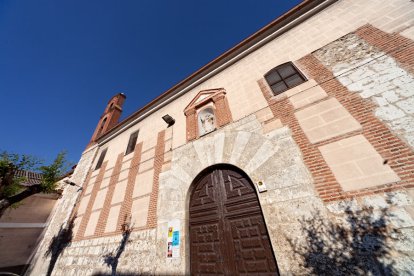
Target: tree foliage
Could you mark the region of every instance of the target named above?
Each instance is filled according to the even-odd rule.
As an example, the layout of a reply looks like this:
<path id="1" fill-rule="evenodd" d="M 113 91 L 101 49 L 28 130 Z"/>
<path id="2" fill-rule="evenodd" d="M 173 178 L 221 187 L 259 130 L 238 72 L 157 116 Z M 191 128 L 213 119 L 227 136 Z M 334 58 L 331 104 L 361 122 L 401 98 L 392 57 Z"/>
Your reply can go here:
<path id="1" fill-rule="evenodd" d="M 42 179 L 41 184 L 42 192 L 49 193 L 54 192 L 56 188 L 57 182 L 58 179 L 64 174 L 66 169 L 65 152 L 60 152 L 50 166 L 40 166 L 39 170 L 42 175 Z"/>
<path id="2" fill-rule="evenodd" d="M 29 196 L 38 193 L 56 193 L 57 182 L 64 173 L 67 168 L 67 163 L 65 158 L 66 154 L 65 152 L 59 153 L 50 165 L 46 165 L 39 159 L 30 155 L 9 153 L 4 151 L 5 152 L 0 153 L 0 218 L 7 208 L 18 203 Z M 40 173 L 41 175 L 40 181 L 31 185 L 23 185 L 27 180 L 20 172 L 27 171 Z"/>

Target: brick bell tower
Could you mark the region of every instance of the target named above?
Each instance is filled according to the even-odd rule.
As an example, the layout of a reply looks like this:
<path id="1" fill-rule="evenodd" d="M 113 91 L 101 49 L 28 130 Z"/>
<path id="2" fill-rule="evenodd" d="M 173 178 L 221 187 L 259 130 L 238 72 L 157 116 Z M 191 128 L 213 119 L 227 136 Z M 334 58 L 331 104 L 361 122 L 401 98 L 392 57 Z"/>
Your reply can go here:
<path id="1" fill-rule="evenodd" d="M 125 94 L 121 93 L 118 93 L 111 98 L 108 103 L 103 114 L 102 115 L 93 134 L 90 141 L 87 146 L 87 148 L 94 144 L 96 140 L 107 132 L 111 129 L 117 124 L 122 113 L 122 107 L 124 102 L 126 98 Z"/>

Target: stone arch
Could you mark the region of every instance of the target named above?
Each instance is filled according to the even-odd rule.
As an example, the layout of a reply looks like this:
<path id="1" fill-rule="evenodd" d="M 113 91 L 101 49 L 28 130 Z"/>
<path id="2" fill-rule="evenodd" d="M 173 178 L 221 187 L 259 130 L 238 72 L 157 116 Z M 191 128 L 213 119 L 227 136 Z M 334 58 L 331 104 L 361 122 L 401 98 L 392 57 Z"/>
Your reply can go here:
<path id="1" fill-rule="evenodd" d="M 188 207 L 190 202 L 191 196 L 194 190 L 195 186 L 199 180 L 201 178 L 206 174 L 211 171 L 215 169 L 224 168 L 229 168 L 234 170 L 238 172 L 243 175 L 246 179 L 248 179 L 250 183 L 254 183 L 253 182 L 248 174 L 238 167 L 232 164 L 226 163 L 218 163 L 207 167 L 200 171 L 195 177 L 188 188 L 188 189 L 185 196 L 186 212 L 188 213 Z M 256 193 L 256 196 L 258 196 L 257 189 L 255 189 Z"/>
<path id="2" fill-rule="evenodd" d="M 274 225 L 280 219 L 274 214 L 278 211 L 274 205 L 282 197 L 295 197 L 300 193 L 282 194 L 279 189 L 288 186 L 293 186 L 301 189 L 300 196 L 314 196 L 312 180 L 308 171 L 301 160 L 302 158 L 300 151 L 290 134 L 289 129 L 285 127 L 266 134 L 262 134 L 256 130 L 261 127 L 259 122 L 246 117 L 245 129 L 239 125 L 226 127 L 221 131 L 212 132 L 175 150 L 171 162 L 171 169 L 160 174 L 158 208 L 157 206 L 158 224 L 158 232 L 163 233 L 167 227 L 168 220 L 172 218 L 180 220 L 183 233 L 183 237 L 187 236 L 188 222 L 188 212 L 189 200 L 192 189 L 192 183 L 202 171 L 212 166 L 223 164 L 234 166 L 245 172 L 253 183 L 260 181 L 265 181 L 268 191 L 258 194 L 259 200 L 268 229 L 269 235 L 279 267 L 283 272 L 283 263 L 279 262 L 278 254 L 285 254 L 277 241 L 281 234 L 279 229 Z M 189 256 L 185 255 L 189 252 L 189 243 L 183 238 L 182 256 L 180 260 L 174 260 L 177 273 L 190 273 Z M 159 273 L 163 272 L 161 264 Z M 156 239 L 164 240 L 161 236 Z M 287 208 L 294 208 L 292 204 Z"/>

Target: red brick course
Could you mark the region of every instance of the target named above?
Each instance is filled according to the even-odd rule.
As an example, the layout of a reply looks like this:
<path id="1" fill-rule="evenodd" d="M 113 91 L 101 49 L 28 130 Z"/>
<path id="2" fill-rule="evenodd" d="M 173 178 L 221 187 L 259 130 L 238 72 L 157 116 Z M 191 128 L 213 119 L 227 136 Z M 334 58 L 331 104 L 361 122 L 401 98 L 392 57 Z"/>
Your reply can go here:
<path id="1" fill-rule="evenodd" d="M 112 97 L 108 103 L 106 108 L 103 114 L 100 119 L 92 137 L 86 148 L 87 148 L 94 144 L 97 139 L 116 126 L 122 113 L 122 107 L 126 97 L 124 94 L 120 93 Z M 106 122 L 103 124 L 104 120 Z"/>
<path id="2" fill-rule="evenodd" d="M 225 98 L 226 92 L 222 87 L 218 89 L 213 89 L 202 91 L 198 94 L 186 108 L 184 112 L 186 119 L 186 133 L 187 141 L 190 141 L 199 138 L 199 134 L 197 120 L 197 110 L 201 110 L 205 106 L 210 103 L 213 103 L 216 123 L 217 128 L 221 127 L 232 122 L 233 121 L 230 109 L 226 97 Z M 198 102 L 194 102 L 201 93 L 208 93 L 212 93 L 207 97 Z"/>
<path id="3" fill-rule="evenodd" d="M 386 125 L 377 118 L 374 114 L 375 105 L 369 100 L 361 98 L 358 94 L 352 93 L 335 78 L 330 70 L 324 67 L 322 63 L 311 54 L 302 58 L 296 63 L 300 69 L 317 82 L 327 93 L 331 97 L 335 97 L 363 127 L 361 131 L 356 131 L 314 144 L 309 141 L 299 125 L 294 113 L 294 108 L 285 96 L 272 97 L 271 91 L 264 79 L 259 80 L 258 83 L 275 117 L 281 119 L 282 123 L 290 127 L 293 137 L 302 152 L 304 161 L 313 176 L 316 190 L 322 199 L 326 202 L 350 198 L 357 196 L 367 195 L 386 192 L 397 189 L 414 187 L 414 154 L 411 148 L 388 129 Z M 343 191 L 318 149 L 319 146 L 328 144 L 358 134 L 363 134 L 387 163 L 397 174 L 402 179 L 398 182 L 349 192 Z M 414 44 L 398 34 L 387 34 L 367 25 L 357 30 L 357 34 L 382 50 L 393 53 L 392 57 L 412 71 L 413 62 Z M 396 50 L 396 47 L 401 48 L 403 43 L 403 50 Z"/>
<path id="4" fill-rule="evenodd" d="M 113 169 L 108 188 L 105 198 L 104 204 L 100 214 L 97 226 L 95 230 L 95 235 L 99 236 L 103 234 L 104 234 L 107 220 L 109 215 L 109 210 L 110 212 L 112 198 L 115 190 L 116 185 L 118 182 L 120 172 L 122 167 L 122 163 L 124 155 L 123 153 L 120 153 L 117 158 L 115 165 Z"/>
<path id="5" fill-rule="evenodd" d="M 159 186 L 159 176 L 161 172 L 162 166 L 164 162 L 165 142 L 165 130 L 158 133 L 157 142 L 155 150 L 154 164 L 154 168 L 153 185 L 152 190 L 150 198 L 147 221 L 147 227 L 152 228 L 157 227 L 157 205 Z"/>
<path id="6" fill-rule="evenodd" d="M 78 240 L 83 238 L 85 233 L 86 227 L 89 221 L 92 210 L 93 205 L 98 192 L 99 191 L 102 180 L 105 173 L 106 167 L 109 161 L 105 161 L 102 165 L 96 178 L 90 197 L 85 213 L 83 214 L 81 222 L 79 226 L 78 231 L 76 235 L 75 240 Z M 82 196 L 83 198 L 83 193 L 84 195 L 86 189 L 84 189 Z"/>
<path id="7" fill-rule="evenodd" d="M 394 58 L 401 66 L 412 74 L 414 74 L 414 41 L 403 36 L 397 33 L 387 33 L 368 24 L 357 29 L 355 33 L 357 35 L 368 43 L 374 46 L 380 50 L 386 53 L 390 56 Z"/>
<path id="8" fill-rule="evenodd" d="M 221 127 L 231 122 L 232 122 L 232 117 L 227 100 L 227 99 L 224 94 L 221 93 L 213 97 L 213 101 L 215 105 L 216 111 L 215 109 L 216 114 L 217 126 Z"/>
<path id="9" fill-rule="evenodd" d="M 142 150 L 143 142 L 137 144 L 135 148 L 134 153 L 129 170 L 128 176 L 128 180 L 124 200 L 122 204 L 118 219 L 117 227 L 117 231 L 122 232 L 122 225 L 127 222 L 129 222 L 130 217 L 131 213 L 133 192 L 135 184 L 136 177 L 138 173 L 141 160 Z"/>
<path id="10" fill-rule="evenodd" d="M 186 136 L 188 142 L 197 138 L 197 120 L 196 116 L 197 116 L 195 108 L 190 110 L 185 112 L 186 120 Z"/>

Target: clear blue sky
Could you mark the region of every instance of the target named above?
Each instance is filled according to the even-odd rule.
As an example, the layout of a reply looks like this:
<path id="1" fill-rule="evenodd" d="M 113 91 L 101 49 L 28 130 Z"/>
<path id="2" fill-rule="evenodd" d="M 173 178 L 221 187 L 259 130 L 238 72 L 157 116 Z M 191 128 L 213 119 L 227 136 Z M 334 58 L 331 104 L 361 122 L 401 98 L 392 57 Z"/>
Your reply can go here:
<path id="1" fill-rule="evenodd" d="M 145 0 L 0 0 L 0 98 L 1 104 L 0 149 L 11 152 L 32 154 L 50 162 L 62 150 L 67 150 L 69 161 L 76 163 L 89 140 L 108 99 L 117 92 L 123 92 L 128 96 L 124 108 L 123 118 L 132 113 L 166 90 L 265 25 L 301 1 L 297 0 L 247 0 L 165 1 Z"/>

